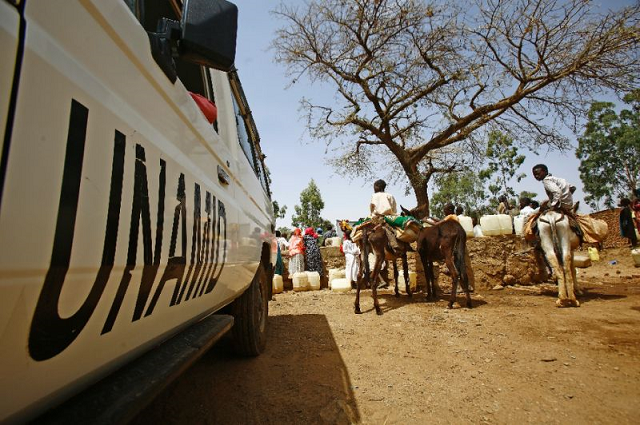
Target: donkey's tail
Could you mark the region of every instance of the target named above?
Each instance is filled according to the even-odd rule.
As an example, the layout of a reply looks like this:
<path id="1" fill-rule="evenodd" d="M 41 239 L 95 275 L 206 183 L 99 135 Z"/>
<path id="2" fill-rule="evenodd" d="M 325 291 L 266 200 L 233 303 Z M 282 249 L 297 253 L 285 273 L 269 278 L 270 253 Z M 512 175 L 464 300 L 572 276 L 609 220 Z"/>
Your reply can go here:
<path id="1" fill-rule="evenodd" d="M 560 265 L 563 266 L 564 260 L 563 261 L 562 250 L 560 241 L 556 224 L 556 220 L 550 220 L 549 222 L 551 229 L 552 238 L 554 249 L 555 254 L 558 260 Z"/>
<path id="2" fill-rule="evenodd" d="M 559 218 L 551 217 L 550 219 L 540 218 L 540 222 L 541 221 L 549 225 L 551 234 L 554 253 L 560 265 L 563 265 L 564 261 L 563 260 L 561 243 L 556 224 L 565 218 L 564 214 L 561 214 Z"/>
<path id="3" fill-rule="evenodd" d="M 461 281 L 465 283 L 465 288 L 468 283 L 468 279 L 466 263 L 466 234 L 463 228 L 460 227 L 457 232 L 454 249 L 454 262 L 458 272 Z"/>

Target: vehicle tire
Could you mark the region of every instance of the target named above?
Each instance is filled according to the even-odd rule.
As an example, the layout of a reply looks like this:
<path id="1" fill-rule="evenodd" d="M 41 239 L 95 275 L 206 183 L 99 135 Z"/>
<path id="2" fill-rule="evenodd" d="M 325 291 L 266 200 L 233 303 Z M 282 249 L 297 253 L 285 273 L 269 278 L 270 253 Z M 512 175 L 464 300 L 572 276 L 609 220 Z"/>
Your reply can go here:
<path id="1" fill-rule="evenodd" d="M 267 275 L 261 263 L 250 285 L 241 296 L 234 301 L 231 307 L 231 313 L 234 318 L 234 324 L 232 330 L 233 343 L 236 353 L 242 356 L 256 356 L 262 353 L 266 346 L 266 329 L 268 313 L 268 295 Z"/>

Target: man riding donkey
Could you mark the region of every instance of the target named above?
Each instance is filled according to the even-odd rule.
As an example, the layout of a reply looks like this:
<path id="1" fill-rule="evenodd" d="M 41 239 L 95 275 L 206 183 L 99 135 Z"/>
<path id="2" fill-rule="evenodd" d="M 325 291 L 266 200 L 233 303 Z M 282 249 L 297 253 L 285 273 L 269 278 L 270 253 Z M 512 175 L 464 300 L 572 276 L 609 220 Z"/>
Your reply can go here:
<path id="1" fill-rule="evenodd" d="M 363 262 L 362 279 L 359 279 L 356 296 L 355 307 L 355 313 L 360 314 L 359 299 L 360 291 L 362 284 L 370 284 L 374 301 L 374 306 L 377 314 L 382 314 L 377 298 L 377 278 L 380 274 L 383 262 L 389 259 L 394 266 L 394 275 L 396 283 L 396 296 L 398 296 L 398 272 L 395 266 L 395 259 L 402 259 L 403 272 L 407 288 L 407 295 L 412 296 L 408 277 L 408 268 L 406 252 L 412 250 L 409 243 L 415 241 L 422 225 L 418 220 L 412 217 L 398 216 L 396 202 L 393 196 L 385 192 L 386 184 L 383 180 L 376 180 L 374 184 L 374 193 L 370 202 L 370 216 L 356 223 L 353 230 L 353 241 L 358 243 L 362 252 Z M 375 254 L 375 263 L 372 268 L 369 267 L 368 256 L 369 252 Z M 341 223 L 342 230 L 345 231 L 346 221 Z M 386 270 L 382 273 L 386 274 Z"/>
<path id="2" fill-rule="evenodd" d="M 575 232 L 579 239 L 581 244 L 585 242 L 588 243 L 600 244 L 606 236 L 608 230 L 606 224 L 603 220 L 594 219 L 586 215 L 577 214 L 578 203 L 574 204 L 573 197 L 576 187 L 568 183 L 565 179 L 552 175 L 545 164 L 537 164 L 532 169 L 532 174 L 537 181 L 542 181 L 545 191 L 549 199 L 543 202 L 538 212 L 530 215 L 523 232 L 527 240 L 535 239 L 537 230 L 535 226 L 538 217 L 545 211 L 550 209 L 563 213 L 568 217 L 571 229 Z"/>
<path id="3" fill-rule="evenodd" d="M 374 193 L 371 198 L 370 205 L 370 212 L 373 223 L 381 225 L 385 231 L 389 244 L 390 251 L 395 255 L 401 254 L 402 249 L 390 224 L 394 222 L 398 219 L 397 207 L 395 199 L 391 194 L 385 192 L 386 184 L 384 180 L 380 179 L 374 182 Z"/>
<path id="4" fill-rule="evenodd" d="M 559 285 L 559 306 L 572 305 L 578 306 L 579 302 L 575 298 L 575 294 L 579 293 L 572 258 L 572 251 L 584 242 L 593 243 L 600 243 L 606 235 L 607 229 L 606 223 L 601 220 L 597 220 L 585 215 L 576 215 L 577 204 L 574 205 L 572 194 L 575 190 L 575 186 L 570 185 L 566 180 L 550 174 L 545 164 L 536 164 L 531 171 L 537 181 L 542 181 L 549 200 L 542 203 L 539 212 L 531 215 L 525 224 L 523 231 L 525 239 L 536 245 L 534 249 L 545 252 L 546 266 L 553 265 L 553 272 Z M 565 232 L 576 233 L 571 242 L 571 236 L 562 236 L 561 222 L 566 216 L 568 224 Z M 551 218 L 546 214 L 552 214 Z"/>

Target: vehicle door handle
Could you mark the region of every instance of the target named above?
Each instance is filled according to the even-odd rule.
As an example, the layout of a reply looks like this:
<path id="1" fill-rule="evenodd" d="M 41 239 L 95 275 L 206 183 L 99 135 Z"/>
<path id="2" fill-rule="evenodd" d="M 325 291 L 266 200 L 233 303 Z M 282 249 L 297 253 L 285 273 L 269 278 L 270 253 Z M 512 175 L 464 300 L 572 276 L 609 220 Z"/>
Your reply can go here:
<path id="1" fill-rule="evenodd" d="M 229 176 L 219 164 L 217 167 L 217 169 L 219 182 L 223 184 L 224 185 L 229 185 L 230 181 Z"/>

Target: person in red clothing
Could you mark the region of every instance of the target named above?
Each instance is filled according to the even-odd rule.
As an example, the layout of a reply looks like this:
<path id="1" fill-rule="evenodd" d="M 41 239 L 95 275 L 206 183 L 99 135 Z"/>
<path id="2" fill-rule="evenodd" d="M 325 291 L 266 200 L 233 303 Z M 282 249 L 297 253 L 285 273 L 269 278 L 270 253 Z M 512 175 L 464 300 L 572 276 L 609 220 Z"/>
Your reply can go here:
<path id="1" fill-rule="evenodd" d="M 640 233 L 640 188 L 638 188 L 634 190 L 634 199 L 631 205 L 631 208 L 634 214 L 634 219 L 636 227 L 639 233 Z"/>
<path id="2" fill-rule="evenodd" d="M 304 253 L 305 248 L 302 236 L 302 232 L 299 228 L 295 228 L 291 237 L 289 241 L 289 278 L 291 279 L 294 273 L 303 272 L 305 264 Z"/>

